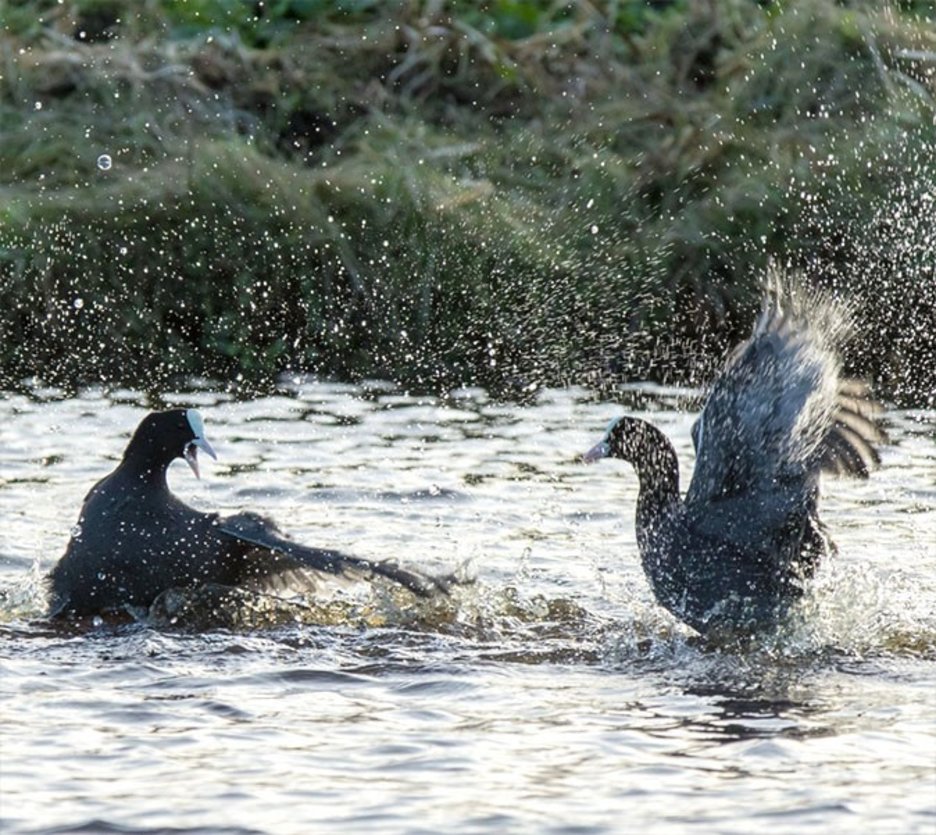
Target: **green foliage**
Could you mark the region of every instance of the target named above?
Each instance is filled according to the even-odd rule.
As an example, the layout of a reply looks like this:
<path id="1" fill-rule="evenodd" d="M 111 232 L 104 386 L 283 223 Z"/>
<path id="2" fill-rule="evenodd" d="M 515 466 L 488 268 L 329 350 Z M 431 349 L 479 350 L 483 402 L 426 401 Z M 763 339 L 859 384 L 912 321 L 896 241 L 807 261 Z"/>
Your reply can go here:
<path id="1" fill-rule="evenodd" d="M 160 0 L 161 9 L 176 37 L 186 37 L 206 32 L 219 31 L 230 35 L 234 33 L 248 45 L 260 47 L 268 46 L 289 37 L 300 23 L 321 20 L 330 16 L 355 16 L 378 5 L 367 0 L 347 0 L 340 2 L 333 0 L 270 0 L 261 4 L 248 0 Z"/>
<path id="2" fill-rule="evenodd" d="M 799 265 L 858 301 L 864 327 L 886 331 L 894 351 L 854 350 L 854 370 L 884 377 L 893 396 L 918 401 L 936 385 L 921 312 L 936 307 L 932 240 L 908 221 L 891 235 L 887 219 L 904 204 L 924 218 L 936 174 L 927 162 L 936 147 L 933 31 L 916 6 L 901 16 L 864 2 L 565 2 L 266 2 L 75 0 L 38 6 L 29 24 L 23 4 L 7 2 L 0 85 L 0 372 L 5 386 L 32 375 L 64 385 L 99 379 L 152 386 L 196 374 L 262 387 L 288 368 L 346 377 L 383 375 L 431 390 L 471 381 L 510 391 L 575 380 L 601 385 L 634 376 L 702 382 L 710 365 L 748 328 L 768 258 Z M 930 356 L 921 374 L 911 359 Z"/>

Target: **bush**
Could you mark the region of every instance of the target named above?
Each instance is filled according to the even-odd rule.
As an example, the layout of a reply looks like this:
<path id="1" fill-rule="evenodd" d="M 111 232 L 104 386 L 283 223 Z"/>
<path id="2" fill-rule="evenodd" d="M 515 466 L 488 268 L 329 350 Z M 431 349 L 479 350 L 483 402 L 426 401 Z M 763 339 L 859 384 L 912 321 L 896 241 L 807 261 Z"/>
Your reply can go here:
<path id="1" fill-rule="evenodd" d="M 29 377 L 70 386 L 97 380 L 151 387 L 201 374 L 250 389 L 267 386 L 285 369 L 346 377 L 381 375 L 427 390 L 478 382 L 509 393 L 573 381 L 605 386 L 633 377 L 698 383 L 751 324 L 768 258 L 803 266 L 813 278 L 855 298 L 862 334 L 849 353 L 851 371 L 878 377 L 885 393 L 903 402 L 925 402 L 936 387 L 934 248 L 927 214 L 934 189 L 936 62 L 932 10 L 918 4 L 883 12 L 874 4 L 808 0 L 786 3 L 495 3 L 247 2 L 78 0 L 64 5 L 7 3 L 0 104 L 0 371 L 5 388 Z"/>

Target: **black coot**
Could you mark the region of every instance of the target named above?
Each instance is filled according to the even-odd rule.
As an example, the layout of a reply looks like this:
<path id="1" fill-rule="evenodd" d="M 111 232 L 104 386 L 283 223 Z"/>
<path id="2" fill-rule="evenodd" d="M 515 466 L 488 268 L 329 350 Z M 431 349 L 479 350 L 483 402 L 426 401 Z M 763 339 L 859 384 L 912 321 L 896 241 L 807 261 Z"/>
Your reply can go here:
<path id="1" fill-rule="evenodd" d="M 751 338 L 736 349 L 714 383 L 692 432 L 696 453 L 696 467 L 684 499 L 680 497 L 678 462 L 673 446 L 663 433 L 645 421 L 625 416 L 613 422 L 602 441 L 586 454 L 586 461 L 612 456 L 632 463 L 640 480 L 635 523 L 642 565 L 659 603 L 703 635 L 718 630 L 753 631 L 773 625 L 803 592 L 803 583 L 835 548 L 818 516 L 818 485 L 820 470 L 866 477 L 879 460 L 874 445 L 885 439 L 876 421 L 877 407 L 863 384 L 841 378 L 836 346 L 847 327 L 847 312 L 827 296 L 775 278 Z"/>
<path id="2" fill-rule="evenodd" d="M 387 578 L 424 597 L 447 591 L 448 581 L 411 571 L 390 562 L 366 560 L 331 550 L 306 547 L 284 538 L 270 519 L 248 512 L 225 517 L 195 510 L 170 493 L 166 479 L 167 468 L 176 458 L 184 458 L 198 476 L 197 449 L 216 457 L 205 436 L 202 419 L 195 409 L 149 413 L 140 424 L 129 442 L 119 467 L 92 488 L 84 502 L 76 528 L 64 554 L 51 573 L 50 616 L 95 614 L 149 606 L 161 593 L 172 588 L 190 588 L 211 584 L 266 590 L 280 588 L 300 579 L 305 588 L 314 586 L 316 573 Z"/>

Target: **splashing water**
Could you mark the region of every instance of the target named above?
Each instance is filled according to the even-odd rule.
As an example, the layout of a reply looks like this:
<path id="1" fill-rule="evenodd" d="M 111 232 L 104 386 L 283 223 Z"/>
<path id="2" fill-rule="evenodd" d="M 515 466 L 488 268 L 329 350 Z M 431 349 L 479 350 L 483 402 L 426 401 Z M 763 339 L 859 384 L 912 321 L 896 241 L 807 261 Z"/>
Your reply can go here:
<path id="1" fill-rule="evenodd" d="M 774 635 L 746 645 L 720 646 L 702 641 L 655 604 L 639 566 L 632 521 L 637 482 L 623 466 L 583 466 L 576 458 L 623 408 L 576 389 L 544 392 L 528 407 L 494 402 L 477 390 L 442 399 L 411 397 L 390 387 L 329 385 L 292 378 L 274 397 L 242 402 L 205 390 L 169 396 L 157 405 L 135 392 L 87 390 L 80 398 L 12 397 L 3 403 L 4 437 L 0 507 L 8 523 L 0 551 L 0 723 L 4 729 L 4 830 L 104 825 L 147 827 L 191 826 L 301 832 L 312 816 L 325 826 L 407 831 L 413 822 L 450 831 L 541 827 L 547 817 L 597 832 L 613 829 L 623 816 L 653 833 L 689 820 L 701 831 L 718 830 L 724 815 L 782 816 L 787 825 L 840 829 L 858 808 L 865 823 L 918 832 L 929 818 L 936 674 L 936 567 L 929 545 L 934 535 L 934 414 L 891 412 L 882 470 L 863 483 L 827 479 L 822 507 L 841 554 L 823 567 L 795 617 Z M 470 562 L 478 581 L 447 600 L 425 603 L 381 587 L 342 589 L 318 600 L 220 596 L 210 589 L 178 593 L 136 618 L 54 626 L 42 621 L 44 573 L 62 550 L 84 492 L 120 456 L 130 427 L 153 405 L 198 406 L 220 458 L 197 484 L 182 467 L 169 472 L 172 490 L 202 509 L 267 511 L 300 540 L 438 570 Z M 620 394 L 672 437 L 684 468 L 691 460 L 692 391 L 635 387 Z M 43 772 L 41 801 L 30 775 Z"/>

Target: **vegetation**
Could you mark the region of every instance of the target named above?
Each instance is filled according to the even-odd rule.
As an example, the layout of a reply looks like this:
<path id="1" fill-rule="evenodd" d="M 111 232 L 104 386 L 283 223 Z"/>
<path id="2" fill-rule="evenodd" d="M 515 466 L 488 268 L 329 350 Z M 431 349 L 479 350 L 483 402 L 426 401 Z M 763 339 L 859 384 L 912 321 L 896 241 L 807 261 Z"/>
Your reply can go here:
<path id="1" fill-rule="evenodd" d="M 268 387 L 284 370 L 342 377 L 387 376 L 414 388 L 439 391 L 470 382 L 511 394 L 571 381 L 606 387 L 624 379 L 702 382 L 730 343 L 748 330 L 758 302 L 760 277 L 769 258 L 794 266 L 853 300 L 859 327 L 848 353 L 850 371 L 877 378 L 885 395 L 906 403 L 933 403 L 936 369 L 936 12 L 931 3 L 815 0 L 637 1 L 299 0 L 0 0 L 0 388 L 101 382 L 157 388 L 202 375 L 249 392 Z"/>

